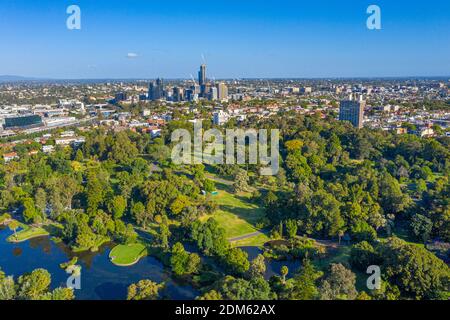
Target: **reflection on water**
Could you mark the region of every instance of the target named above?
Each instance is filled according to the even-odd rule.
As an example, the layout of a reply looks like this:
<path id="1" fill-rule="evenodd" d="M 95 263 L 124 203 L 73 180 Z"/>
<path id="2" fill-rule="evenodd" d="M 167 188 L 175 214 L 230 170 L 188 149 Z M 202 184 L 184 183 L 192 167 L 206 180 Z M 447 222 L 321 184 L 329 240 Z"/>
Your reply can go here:
<path id="1" fill-rule="evenodd" d="M 81 289 L 75 292 L 77 299 L 88 300 L 95 300 L 102 299 L 113 300 L 126 299 L 127 287 L 131 284 L 143 279 L 149 279 L 158 283 L 165 282 L 166 286 L 162 293 L 164 297 L 177 300 L 188 300 L 193 299 L 200 294 L 189 285 L 175 283 L 159 261 L 151 257 L 144 258 L 134 266 L 125 268 L 113 265 L 109 260 L 109 253 L 113 246 L 112 242 L 103 246 L 96 252 L 73 253 L 67 246 L 62 243 L 55 244 L 47 237 L 40 237 L 23 243 L 13 244 L 6 242 L 7 237 L 13 233 L 8 228 L 0 227 L 0 266 L 5 273 L 16 278 L 20 275 L 41 268 L 47 269 L 52 275 L 52 287 L 65 286 L 68 276 L 60 267 L 60 264 L 69 261 L 75 256 L 79 257 L 78 262 L 82 267 L 81 280 Z"/>
<path id="2" fill-rule="evenodd" d="M 60 264 L 68 261 L 77 255 L 78 263 L 82 266 L 81 289 L 75 292 L 77 299 L 88 300 L 95 300 L 99 299 L 113 300 L 126 299 L 128 285 L 143 279 L 149 279 L 159 283 L 163 282 L 167 285 L 161 294 L 165 299 L 184 300 L 193 299 L 199 295 L 198 291 L 192 288 L 189 284 L 174 282 L 164 267 L 159 261 L 152 257 L 143 258 L 140 262 L 133 266 L 124 268 L 113 265 L 109 259 L 109 253 L 115 244 L 110 243 L 103 245 L 98 252 L 91 252 L 75 253 L 62 243 L 55 244 L 47 237 L 40 237 L 23 243 L 13 244 L 6 242 L 7 237 L 13 233 L 8 228 L 0 227 L 0 266 L 5 273 L 17 277 L 22 274 L 41 268 L 47 269 L 52 274 L 52 287 L 65 286 L 68 275 L 60 268 Z M 300 268 L 300 261 L 266 261 L 266 271 L 265 278 L 269 279 L 272 275 L 279 275 L 282 266 L 286 265 L 292 273 Z M 250 261 L 263 252 L 261 249 L 254 247 L 241 248 L 248 253 Z M 206 263 L 210 263 L 220 271 L 221 267 L 216 265 L 212 258 L 204 257 Z M 196 247 L 185 245 L 190 252 L 198 252 Z"/>
<path id="3" fill-rule="evenodd" d="M 29 240 L 29 244 L 30 248 L 35 249 L 39 249 L 44 253 L 48 255 L 52 254 L 51 253 L 51 242 L 48 237 L 37 237 L 39 238 L 34 238 Z"/>
<path id="4" fill-rule="evenodd" d="M 20 256 L 21 254 L 22 256 L 22 252 L 23 252 L 21 248 L 14 248 L 13 251 L 13 255 L 16 257 Z"/>
<path id="5" fill-rule="evenodd" d="M 281 274 L 281 268 L 286 265 L 290 271 L 290 274 L 294 274 L 301 266 L 301 262 L 298 258 L 297 260 L 281 261 L 270 260 L 266 259 L 266 272 L 264 276 L 268 281 L 272 276 Z M 259 254 L 263 254 L 263 252 L 260 248 L 256 247 L 241 247 L 241 249 L 248 253 L 248 257 L 250 261 L 256 258 Z"/>

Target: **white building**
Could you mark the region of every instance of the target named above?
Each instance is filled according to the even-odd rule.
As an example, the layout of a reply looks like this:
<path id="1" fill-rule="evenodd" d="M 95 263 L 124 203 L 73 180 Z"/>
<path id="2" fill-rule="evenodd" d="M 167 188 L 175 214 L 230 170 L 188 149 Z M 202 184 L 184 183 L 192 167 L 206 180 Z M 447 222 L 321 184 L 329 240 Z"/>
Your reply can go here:
<path id="1" fill-rule="evenodd" d="M 216 125 L 222 125 L 226 123 L 229 119 L 230 117 L 228 113 L 221 110 L 219 111 L 214 113 L 213 116 L 213 123 Z"/>

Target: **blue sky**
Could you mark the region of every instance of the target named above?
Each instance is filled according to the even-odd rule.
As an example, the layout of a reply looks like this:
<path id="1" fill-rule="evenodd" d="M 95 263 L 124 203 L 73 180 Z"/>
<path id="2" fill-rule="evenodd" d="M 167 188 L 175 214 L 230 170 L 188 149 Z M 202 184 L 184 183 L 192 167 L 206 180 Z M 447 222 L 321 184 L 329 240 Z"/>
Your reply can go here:
<path id="1" fill-rule="evenodd" d="M 61 78 L 151 78 L 161 76 L 167 78 L 189 78 L 191 73 L 195 76 L 203 54 L 208 64 L 208 76 L 219 78 L 281 77 L 347 77 L 410 76 L 450 76 L 450 0 L 370 0 L 320 0 L 310 1 L 236 0 L 192 1 L 138 0 L 0 0 L 0 74 Z M 372 4 L 380 5 L 382 12 L 382 30 L 373 31 L 366 29 L 366 8 Z M 79 5 L 82 13 L 82 30 L 69 31 L 66 27 L 67 7 L 73 4 Z M 133 59 L 126 56 L 130 53 L 137 54 Z"/>

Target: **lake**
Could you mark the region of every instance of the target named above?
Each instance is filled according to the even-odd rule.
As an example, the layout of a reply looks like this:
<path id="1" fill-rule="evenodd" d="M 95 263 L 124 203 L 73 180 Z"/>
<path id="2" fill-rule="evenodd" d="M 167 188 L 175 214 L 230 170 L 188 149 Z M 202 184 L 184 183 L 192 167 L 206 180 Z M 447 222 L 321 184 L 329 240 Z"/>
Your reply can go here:
<path id="1" fill-rule="evenodd" d="M 16 278 L 23 274 L 41 268 L 48 270 L 52 276 L 52 288 L 65 286 L 69 275 L 60 268 L 60 264 L 68 261 L 75 255 L 79 257 L 78 264 L 82 266 L 81 279 L 81 289 L 75 291 L 76 298 L 80 300 L 121 300 L 126 299 L 128 286 L 143 279 L 149 279 L 158 283 L 165 282 L 166 286 L 161 295 L 165 298 L 176 300 L 186 300 L 195 299 L 200 293 L 191 286 L 179 284 L 170 279 L 170 274 L 159 261 L 151 257 L 146 257 L 140 260 L 136 265 L 124 268 L 113 265 L 109 260 L 109 254 L 113 245 L 105 245 L 96 253 L 88 252 L 74 255 L 64 244 L 56 244 L 47 237 L 43 237 L 17 244 L 8 243 L 6 240 L 12 233 L 8 228 L 0 227 L 0 266 L 7 275 L 12 275 Z"/>
<path id="2" fill-rule="evenodd" d="M 160 294 L 164 298 L 175 300 L 191 300 L 196 298 L 200 293 L 189 285 L 177 283 L 170 278 L 170 273 L 159 261 L 152 257 L 144 257 L 136 265 L 129 267 L 117 267 L 109 261 L 109 254 L 114 245 L 110 244 L 102 246 L 98 252 L 73 253 L 68 247 L 61 243 L 56 244 L 47 237 L 42 237 L 16 244 L 5 241 L 12 233 L 8 228 L 0 226 L 0 267 L 8 275 L 13 275 L 15 279 L 22 274 L 41 268 L 48 270 L 52 277 L 52 288 L 65 286 L 69 275 L 64 270 L 60 268 L 60 264 L 69 261 L 75 256 L 79 258 L 77 264 L 82 266 L 81 277 L 81 289 L 75 291 L 76 299 L 81 300 L 126 300 L 128 286 L 143 279 L 149 279 L 158 283 L 164 282 L 166 285 Z M 272 275 L 280 275 L 281 266 L 287 265 L 291 275 L 301 267 L 301 261 L 266 261 L 266 269 L 265 278 L 269 279 Z M 256 247 L 242 247 L 248 254 L 250 261 L 263 252 Z M 194 246 L 185 245 L 186 249 L 192 252 L 199 252 Z M 206 262 L 216 265 L 212 258 L 204 258 Z M 219 265 L 215 267 L 222 269 Z"/>

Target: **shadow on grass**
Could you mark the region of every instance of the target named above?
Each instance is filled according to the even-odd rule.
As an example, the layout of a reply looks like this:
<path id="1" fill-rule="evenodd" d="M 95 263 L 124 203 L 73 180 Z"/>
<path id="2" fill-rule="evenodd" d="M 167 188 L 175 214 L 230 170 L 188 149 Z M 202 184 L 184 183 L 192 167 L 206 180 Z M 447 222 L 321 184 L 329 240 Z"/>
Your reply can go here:
<path id="1" fill-rule="evenodd" d="M 224 211 L 231 213 L 244 220 L 250 224 L 254 226 L 254 224 L 258 223 L 263 216 L 263 212 L 262 209 L 256 208 L 247 208 L 235 207 L 227 205 L 221 205 L 220 208 L 223 212 Z"/>

